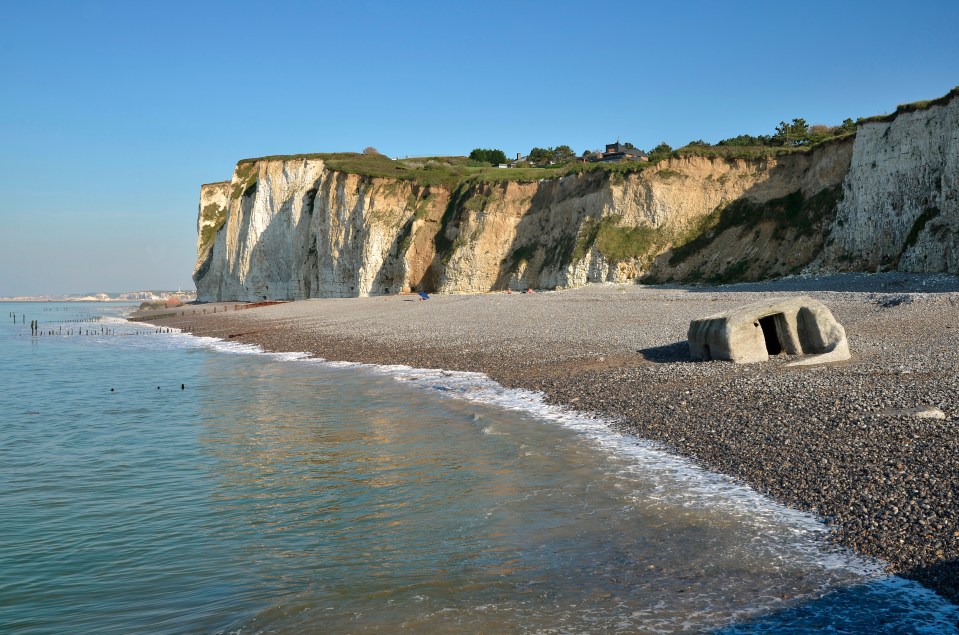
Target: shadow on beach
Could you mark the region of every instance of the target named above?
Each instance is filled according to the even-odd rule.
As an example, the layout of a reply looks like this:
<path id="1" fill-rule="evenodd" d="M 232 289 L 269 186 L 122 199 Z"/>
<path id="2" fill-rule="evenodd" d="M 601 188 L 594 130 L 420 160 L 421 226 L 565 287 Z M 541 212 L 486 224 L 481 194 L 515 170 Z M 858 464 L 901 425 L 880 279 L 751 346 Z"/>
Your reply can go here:
<path id="1" fill-rule="evenodd" d="M 959 559 L 950 559 L 931 564 L 917 566 L 900 573 L 904 577 L 915 580 L 935 590 L 955 604 L 959 605 Z M 956 626 L 959 632 L 959 621 Z"/>
<path id="2" fill-rule="evenodd" d="M 791 606 L 787 606 L 780 610 L 735 623 L 712 632 L 718 635 L 733 635 L 779 633 L 869 633 L 873 634 L 930 633 L 956 633 L 959 608 L 943 599 L 935 597 L 931 591 L 915 587 L 900 578 L 885 578 L 858 585 L 837 589 L 819 598 Z M 903 599 L 910 600 L 915 610 L 903 612 Z M 892 596 L 898 601 L 889 603 Z"/>
<path id="3" fill-rule="evenodd" d="M 847 273 L 818 276 L 799 276 L 754 282 L 747 282 L 724 285 L 681 285 L 675 284 L 655 285 L 655 289 L 679 289 L 694 293 L 777 292 L 799 293 L 806 292 L 907 293 L 928 293 L 959 292 L 959 276 L 947 274 L 926 274 L 895 272 L 873 274 L 863 273 Z"/>
<path id="4" fill-rule="evenodd" d="M 687 362 L 692 361 L 689 349 L 689 345 L 687 340 L 682 340 L 670 344 L 642 349 L 637 350 L 647 361 L 657 363 Z"/>

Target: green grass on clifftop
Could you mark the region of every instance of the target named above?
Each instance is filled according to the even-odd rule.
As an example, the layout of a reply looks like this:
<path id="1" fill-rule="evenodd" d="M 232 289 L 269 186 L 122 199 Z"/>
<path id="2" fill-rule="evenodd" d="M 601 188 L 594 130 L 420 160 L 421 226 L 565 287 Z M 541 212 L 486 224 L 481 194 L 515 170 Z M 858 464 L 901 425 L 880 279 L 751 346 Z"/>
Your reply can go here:
<path id="1" fill-rule="evenodd" d="M 605 172 L 615 174 L 624 174 L 642 171 L 653 163 L 633 162 L 616 164 L 596 163 L 573 163 L 544 167 L 499 168 L 458 156 L 394 159 L 377 154 L 343 153 L 313 153 L 311 154 L 281 155 L 244 159 L 237 163 L 237 174 L 245 180 L 256 162 L 274 161 L 323 160 L 331 170 L 377 178 L 387 178 L 413 181 L 422 186 L 443 186 L 451 191 L 467 180 L 477 183 L 492 182 L 532 182 L 588 172 Z"/>
<path id="2" fill-rule="evenodd" d="M 316 153 L 312 154 L 278 155 L 246 159 L 238 161 L 238 176 L 245 176 L 253 163 L 267 161 L 322 160 L 332 170 L 376 178 L 386 178 L 412 181 L 422 186 L 442 186 L 451 191 L 466 181 L 477 183 L 525 182 L 530 183 L 548 179 L 558 179 L 571 175 L 589 173 L 603 173 L 620 176 L 641 172 L 657 164 L 660 161 L 611 163 L 586 163 L 578 162 L 542 167 L 499 168 L 458 156 L 394 159 L 378 154 L 340 153 Z M 712 158 L 736 158 L 743 159 L 764 158 L 808 152 L 819 146 L 808 146 L 795 148 L 779 147 L 730 147 L 693 145 L 681 148 L 663 156 L 660 160 L 693 156 Z"/>
<path id="3" fill-rule="evenodd" d="M 386 178 L 413 181 L 424 186 L 443 186 L 451 190 L 464 179 L 487 170 L 496 169 L 463 157 L 429 157 L 395 160 L 379 154 L 343 153 L 314 153 L 312 154 L 277 155 L 258 158 L 244 159 L 238 162 L 238 166 L 267 161 L 322 160 L 332 170 L 376 178 Z"/>
<path id="4" fill-rule="evenodd" d="M 891 122 L 902 114 L 926 110 L 936 106 L 948 104 L 953 99 L 959 97 L 959 86 L 956 86 L 946 94 L 938 98 L 930 100 L 925 100 L 904 104 L 900 104 L 893 113 L 857 119 L 857 124 L 881 122 Z"/>

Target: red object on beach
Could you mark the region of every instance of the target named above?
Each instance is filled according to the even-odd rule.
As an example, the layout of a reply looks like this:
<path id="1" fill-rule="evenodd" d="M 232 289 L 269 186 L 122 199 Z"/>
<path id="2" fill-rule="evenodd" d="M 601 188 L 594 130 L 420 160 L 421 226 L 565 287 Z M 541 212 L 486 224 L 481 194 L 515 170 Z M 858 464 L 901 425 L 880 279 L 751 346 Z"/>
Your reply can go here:
<path id="1" fill-rule="evenodd" d="M 172 296 L 165 301 L 166 308 L 177 308 L 183 306 L 183 303 L 178 297 Z"/>

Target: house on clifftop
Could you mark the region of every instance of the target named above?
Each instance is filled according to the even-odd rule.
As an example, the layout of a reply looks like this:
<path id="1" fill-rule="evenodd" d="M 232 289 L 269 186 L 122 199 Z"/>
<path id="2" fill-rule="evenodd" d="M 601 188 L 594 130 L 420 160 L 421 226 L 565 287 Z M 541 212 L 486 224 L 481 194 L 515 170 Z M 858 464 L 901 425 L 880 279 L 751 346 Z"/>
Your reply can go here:
<path id="1" fill-rule="evenodd" d="M 629 144 L 622 144 L 618 141 L 612 144 L 606 144 L 605 151 L 598 155 L 589 159 L 594 162 L 605 162 L 610 163 L 628 161 L 648 161 L 649 157 L 645 152 Z"/>

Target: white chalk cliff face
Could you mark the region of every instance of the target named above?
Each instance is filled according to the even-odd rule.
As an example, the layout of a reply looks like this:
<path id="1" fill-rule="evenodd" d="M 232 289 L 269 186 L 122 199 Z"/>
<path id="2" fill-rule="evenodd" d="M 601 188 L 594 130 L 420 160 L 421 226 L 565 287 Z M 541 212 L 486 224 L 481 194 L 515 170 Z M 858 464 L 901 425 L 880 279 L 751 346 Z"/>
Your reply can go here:
<path id="1" fill-rule="evenodd" d="M 410 182 L 370 178 L 328 170 L 322 160 L 300 159 L 292 160 L 266 160 L 239 164 L 228 187 L 225 222 L 212 240 L 207 235 L 207 245 L 202 239 L 204 203 L 222 195 L 224 184 L 205 185 L 201 192 L 201 239 L 195 276 L 200 300 L 238 300 L 293 299 L 313 297 L 341 297 L 400 292 L 409 277 L 422 273 L 408 267 L 403 256 L 412 246 L 401 242 L 413 223 L 412 211 L 435 207 L 427 188 L 420 188 Z"/>
<path id="2" fill-rule="evenodd" d="M 946 103 L 923 110 L 898 114 L 893 120 L 862 124 L 857 132 L 851 166 L 843 184 L 844 195 L 823 252 L 814 267 L 838 270 L 892 270 L 959 273 L 959 98 L 953 98 Z"/>
<path id="3" fill-rule="evenodd" d="M 809 271 L 894 269 L 959 273 L 959 98 L 928 108 L 861 125 L 855 138 L 824 144 L 808 152 L 758 159 L 735 159 L 689 156 L 671 159 L 629 175 L 593 172 L 531 182 L 464 183 L 455 189 L 333 171 L 321 159 L 289 157 L 240 162 L 230 182 L 202 186 L 198 223 L 198 260 L 194 275 L 200 300 L 254 300 L 361 296 L 419 290 L 459 293 L 507 289 L 570 287 L 592 282 L 637 280 L 731 282 Z"/>

